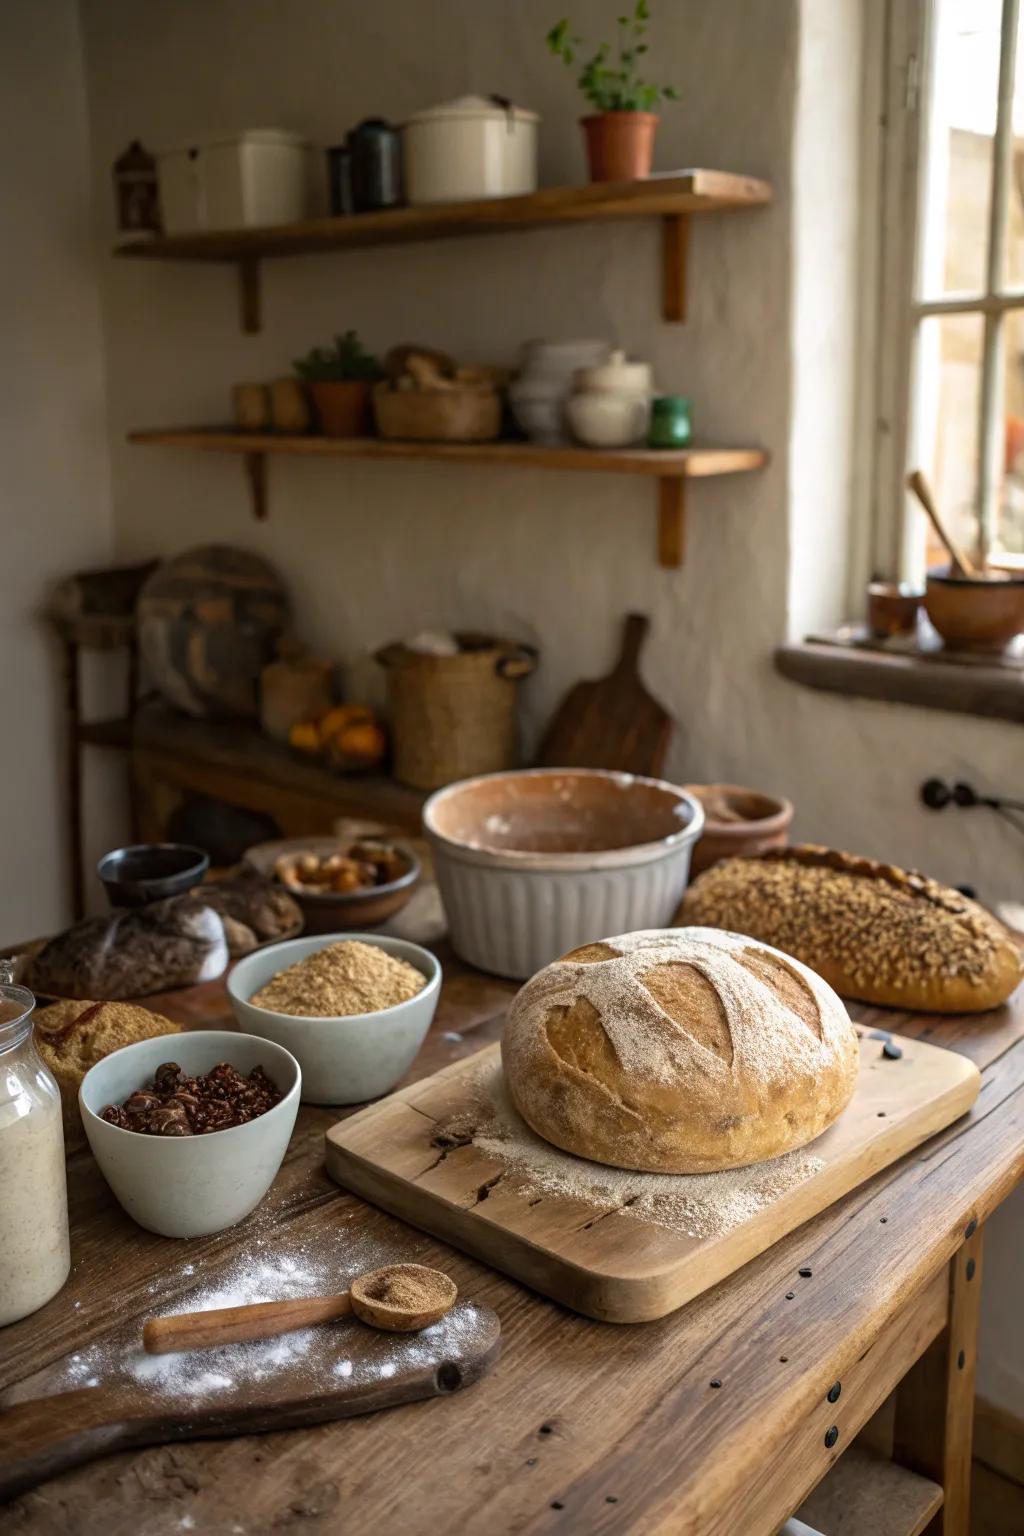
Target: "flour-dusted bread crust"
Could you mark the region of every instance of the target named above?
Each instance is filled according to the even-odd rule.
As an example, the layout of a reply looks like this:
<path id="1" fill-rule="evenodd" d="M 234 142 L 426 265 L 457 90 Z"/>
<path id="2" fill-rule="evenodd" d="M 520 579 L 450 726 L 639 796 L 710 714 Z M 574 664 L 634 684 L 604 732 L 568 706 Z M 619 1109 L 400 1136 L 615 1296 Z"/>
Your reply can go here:
<path id="1" fill-rule="evenodd" d="M 501 1047 L 507 1085 L 519 1113 L 540 1136 L 571 1153 L 616 1167 L 667 1173 L 699 1173 L 743 1166 L 771 1158 L 812 1141 L 836 1119 L 853 1095 L 859 1064 L 857 1038 L 842 1003 L 828 985 L 798 961 L 739 935 L 698 927 L 630 933 L 576 949 L 537 973 L 514 998 Z"/>
<path id="2" fill-rule="evenodd" d="M 1004 1003 L 1024 977 L 1024 951 L 1018 940 L 993 916 L 971 899 L 922 875 L 882 863 L 811 845 L 803 845 L 751 858 L 723 860 L 696 879 L 684 897 L 676 921 L 720 927 L 751 936 L 805 962 L 844 996 L 888 1007 L 954 1013 L 980 1012 Z"/>

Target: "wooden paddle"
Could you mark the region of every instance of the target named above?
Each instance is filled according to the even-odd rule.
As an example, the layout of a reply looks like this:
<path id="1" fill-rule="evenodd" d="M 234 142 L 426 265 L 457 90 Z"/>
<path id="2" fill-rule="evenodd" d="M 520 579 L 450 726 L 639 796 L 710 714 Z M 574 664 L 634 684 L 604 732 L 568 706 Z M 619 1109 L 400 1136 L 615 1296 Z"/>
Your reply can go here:
<path id="1" fill-rule="evenodd" d="M 620 654 L 613 671 L 602 679 L 579 682 L 570 690 L 549 724 L 539 751 L 538 764 L 545 767 L 578 767 L 599 768 L 656 777 L 661 774 L 672 730 L 671 715 L 646 691 L 639 674 L 639 657 L 650 625 L 647 616 L 632 613 L 626 617 Z"/>
<path id="2" fill-rule="evenodd" d="M 115 1366 L 96 1386 L 46 1395 L 47 1379 L 59 1375 L 61 1361 L 17 1387 L 18 1395 L 37 1386 L 40 1395 L 11 1403 L 9 1394 L 0 1407 L 0 1500 L 8 1499 L 67 1469 L 119 1449 L 178 1440 L 215 1437 L 309 1425 L 436 1396 L 446 1396 L 476 1382 L 489 1371 L 500 1351 L 500 1322 L 491 1308 L 478 1304 L 466 1308 L 449 1338 L 411 1349 L 364 1328 L 348 1335 L 330 1327 L 315 1329 L 301 1356 L 270 1365 L 258 1380 L 240 1370 L 235 1380 L 232 1345 L 215 1358 L 217 1372 L 226 1373 L 216 1390 L 196 1397 L 173 1379 L 135 1378 Z M 125 1354 L 133 1348 L 125 1329 Z"/>

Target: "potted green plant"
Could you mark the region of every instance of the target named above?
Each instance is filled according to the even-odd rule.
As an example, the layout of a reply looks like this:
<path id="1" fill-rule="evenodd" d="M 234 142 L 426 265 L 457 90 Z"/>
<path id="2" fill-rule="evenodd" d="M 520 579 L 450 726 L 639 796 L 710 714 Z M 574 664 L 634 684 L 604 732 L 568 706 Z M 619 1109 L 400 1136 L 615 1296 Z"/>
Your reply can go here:
<path id="1" fill-rule="evenodd" d="M 371 435 L 371 385 L 383 377 L 383 370 L 378 360 L 364 349 L 355 330 L 349 330 L 336 338 L 332 347 L 317 347 L 294 363 L 295 372 L 307 386 L 323 434 L 332 437 L 358 437 Z"/>
<path id="2" fill-rule="evenodd" d="M 675 88 L 647 83 L 639 73 L 639 61 L 649 48 L 645 40 L 650 14 L 648 0 L 637 0 L 632 13 L 617 17 L 616 59 L 612 60 L 612 45 L 605 41 L 583 62 L 577 82 L 585 98 L 597 111 L 580 119 L 586 142 L 590 174 L 592 181 L 636 180 L 650 175 L 658 117 L 655 109 L 663 100 L 678 100 Z M 548 49 L 570 68 L 575 65 L 584 41 L 570 32 L 568 19 L 562 19 L 547 34 Z"/>

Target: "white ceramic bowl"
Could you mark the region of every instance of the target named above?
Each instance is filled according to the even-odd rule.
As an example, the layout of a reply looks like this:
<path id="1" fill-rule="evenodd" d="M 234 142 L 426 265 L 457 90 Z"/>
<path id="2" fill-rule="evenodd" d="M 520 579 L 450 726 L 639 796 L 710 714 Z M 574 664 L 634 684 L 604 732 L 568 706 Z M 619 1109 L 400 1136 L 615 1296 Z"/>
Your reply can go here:
<path id="1" fill-rule="evenodd" d="M 406 1072 L 421 1047 L 436 1010 L 441 981 L 441 965 L 429 951 L 410 942 L 381 935 L 348 932 L 299 938 L 257 951 L 239 961 L 228 977 L 227 988 L 240 1027 L 278 1043 L 295 1056 L 302 1067 L 302 1098 L 305 1103 L 342 1105 L 363 1102 L 389 1092 Z M 276 974 L 322 948 L 350 939 L 378 947 L 413 966 L 428 979 L 423 991 L 404 1003 L 368 1014 L 318 1018 L 282 1014 L 253 1005 L 249 999 Z"/>
<path id="2" fill-rule="evenodd" d="M 128 1045 L 102 1059 L 86 1073 L 79 1090 L 79 1105 L 87 1139 L 106 1180 L 125 1210 L 143 1227 L 165 1236 L 191 1238 L 218 1232 L 244 1219 L 266 1194 L 284 1158 L 299 1106 L 301 1075 L 297 1060 L 285 1049 L 262 1037 L 212 1029 L 158 1037 Z M 122 1103 L 131 1093 L 151 1082 L 156 1068 L 171 1059 L 190 1075 L 201 1075 L 224 1060 L 244 1074 L 260 1064 L 284 1095 L 277 1105 L 257 1119 L 240 1126 L 193 1137 L 163 1137 L 124 1130 L 99 1118 L 106 1105 Z"/>
<path id="3" fill-rule="evenodd" d="M 423 817 L 455 951 L 482 970 L 517 979 L 527 978 L 568 950 L 609 936 L 670 925 L 685 888 L 692 849 L 703 828 L 704 811 L 695 797 L 664 781 L 607 771 L 565 768 L 500 773 L 462 781 L 436 792 L 425 804 Z"/>

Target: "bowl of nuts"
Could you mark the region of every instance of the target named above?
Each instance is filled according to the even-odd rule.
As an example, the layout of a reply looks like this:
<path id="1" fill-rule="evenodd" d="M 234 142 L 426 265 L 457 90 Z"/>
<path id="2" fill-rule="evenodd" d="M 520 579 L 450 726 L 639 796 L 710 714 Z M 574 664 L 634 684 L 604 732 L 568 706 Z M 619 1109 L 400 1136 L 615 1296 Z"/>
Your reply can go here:
<path id="1" fill-rule="evenodd" d="M 300 1064 L 287 1049 L 265 1038 L 229 1031 L 194 1031 L 140 1041 L 112 1052 L 87 1071 L 78 1094 L 85 1134 L 106 1181 L 127 1213 L 146 1229 L 171 1237 L 195 1237 L 221 1231 L 246 1217 L 266 1194 L 284 1158 L 297 1113 L 301 1089 Z"/>
<path id="2" fill-rule="evenodd" d="M 420 861 L 406 844 L 369 836 L 353 839 L 324 836 L 268 841 L 247 850 L 246 863 L 283 886 L 301 907 L 307 933 L 331 933 L 350 928 L 361 930 L 387 920 L 409 901 L 420 875 Z"/>

